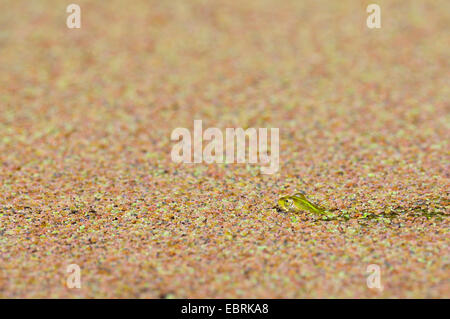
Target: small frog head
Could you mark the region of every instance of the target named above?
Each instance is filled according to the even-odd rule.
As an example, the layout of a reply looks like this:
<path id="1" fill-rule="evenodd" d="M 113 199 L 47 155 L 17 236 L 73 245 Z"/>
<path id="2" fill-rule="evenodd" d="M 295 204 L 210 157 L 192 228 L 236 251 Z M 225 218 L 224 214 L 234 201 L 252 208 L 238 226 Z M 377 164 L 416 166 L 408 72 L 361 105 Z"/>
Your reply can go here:
<path id="1" fill-rule="evenodd" d="M 294 203 L 293 198 L 292 200 L 291 196 L 282 196 L 278 201 L 278 207 L 282 210 L 286 212 L 290 210 L 293 207 Z"/>

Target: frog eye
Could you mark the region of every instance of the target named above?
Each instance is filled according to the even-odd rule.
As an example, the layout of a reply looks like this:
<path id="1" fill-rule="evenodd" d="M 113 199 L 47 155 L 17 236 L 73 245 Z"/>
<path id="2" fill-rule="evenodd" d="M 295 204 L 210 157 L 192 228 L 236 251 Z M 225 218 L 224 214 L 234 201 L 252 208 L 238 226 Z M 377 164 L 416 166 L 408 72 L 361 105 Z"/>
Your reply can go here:
<path id="1" fill-rule="evenodd" d="M 293 205 L 293 200 L 288 198 L 287 200 L 286 198 L 286 203 L 288 207 L 292 207 Z"/>

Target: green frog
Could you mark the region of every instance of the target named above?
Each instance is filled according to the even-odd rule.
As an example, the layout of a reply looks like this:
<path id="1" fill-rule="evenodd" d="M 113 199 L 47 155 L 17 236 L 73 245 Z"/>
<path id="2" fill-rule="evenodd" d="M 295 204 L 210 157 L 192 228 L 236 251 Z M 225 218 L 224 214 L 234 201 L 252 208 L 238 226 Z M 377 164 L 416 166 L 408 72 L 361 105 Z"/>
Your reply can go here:
<path id="1" fill-rule="evenodd" d="M 323 215 L 328 216 L 329 212 L 324 208 L 318 205 L 313 203 L 307 199 L 304 193 L 300 192 L 293 195 L 281 197 L 278 201 L 278 207 L 285 212 L 292 211 L 296 212 L 305 211 L 312 213 L 316 215 Z"/>

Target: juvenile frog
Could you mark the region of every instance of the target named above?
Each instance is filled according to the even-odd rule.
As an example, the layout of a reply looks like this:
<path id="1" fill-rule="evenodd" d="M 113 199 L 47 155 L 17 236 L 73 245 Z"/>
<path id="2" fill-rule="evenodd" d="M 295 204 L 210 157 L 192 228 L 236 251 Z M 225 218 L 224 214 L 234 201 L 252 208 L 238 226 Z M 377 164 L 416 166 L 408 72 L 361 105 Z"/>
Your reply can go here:
<path id="1" fill-rule="evenodd" d="M 326 209 L 318 205 L 313 203 L 307 199 L 304 193 L 300 192 L 293 195 L 281 197 L 278 201 L 278 205 L 280 209 L 286 212 L 291 211 L 297 212 L 306 211 L 318 215 L 328 215 Z"/>

